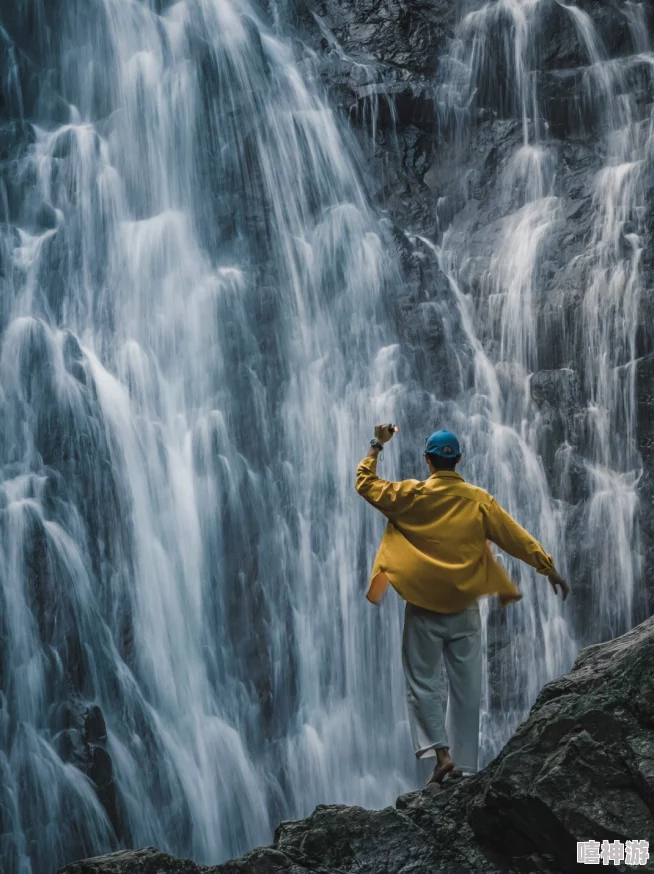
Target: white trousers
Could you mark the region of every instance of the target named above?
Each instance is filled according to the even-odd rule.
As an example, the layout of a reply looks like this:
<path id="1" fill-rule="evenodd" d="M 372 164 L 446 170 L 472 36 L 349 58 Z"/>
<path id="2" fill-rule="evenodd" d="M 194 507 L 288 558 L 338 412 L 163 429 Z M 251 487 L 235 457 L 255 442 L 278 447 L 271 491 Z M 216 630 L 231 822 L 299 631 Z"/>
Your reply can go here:
<path id="1" fill-rule="evenodd" d="M 409 721 L 416 757 L 434 756 L 437 748 L 448 747 L 456 766 L 466 773 L 476 773 L 478 769 L 479 726 L 482 666 L 481 641 L 481 622 L 478 603 L 457 614 L 435 613 L 406 603 L 402 650 L 402 660 L 406 679 Z M 449 692 L 445 710 L 442 677 L 442 663 L 444 663 L 448 680 Z"/>

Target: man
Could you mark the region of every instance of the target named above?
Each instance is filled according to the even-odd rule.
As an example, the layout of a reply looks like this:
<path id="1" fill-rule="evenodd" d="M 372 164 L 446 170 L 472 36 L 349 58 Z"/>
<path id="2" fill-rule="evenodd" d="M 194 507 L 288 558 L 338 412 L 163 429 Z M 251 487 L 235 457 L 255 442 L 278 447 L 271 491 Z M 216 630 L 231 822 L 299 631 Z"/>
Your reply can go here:
<path id="1" fill-rule="evenodd" d="M 406 602 L 402 652 L 403 666 L 406 678 L 410 729 L 417 758 L 436 755 L 436 764 L 428 785 L 477 771 L 482 654 L 478 597 L 498 594 L 501 605 L 521 600 L 522 594 L 490 552 L 488 539 L 548 577 L 555 595 L 559 588 L 565 601 L 570 588 L 555 568 L 550 554 L 482 489 L 467 483 L 455 469 L 462 456 L 457 436 L 448 431 L 436 431 L 426 441 L 424 457 L 431 475 L 425 480 L 386 481 L 376 476 L 377 455 L 394 434 L 395 425 L 378 425 L 367 455 L 357 468 L 356 491 L 389 519 L 375 562 L 366 597 L 377 604 L 390 583 Z M 445 664 L 449 687 L 446 726 L 440 692 L 441 656 Z"/>

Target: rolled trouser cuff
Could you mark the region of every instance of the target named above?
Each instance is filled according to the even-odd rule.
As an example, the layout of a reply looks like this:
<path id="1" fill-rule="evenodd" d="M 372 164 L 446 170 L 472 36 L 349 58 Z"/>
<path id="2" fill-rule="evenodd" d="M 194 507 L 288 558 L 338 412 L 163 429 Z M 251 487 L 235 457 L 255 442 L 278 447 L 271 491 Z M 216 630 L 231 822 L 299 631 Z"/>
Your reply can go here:
<path id="1" fill-rule="evenodd" d="M 448 742 L 446 738 L 443 741 L 431 744 L 420 748 L 415 751 L 415 755 L 417 759 L 436 756 L 436 749 L 443 748 L 448 748 Z"/>

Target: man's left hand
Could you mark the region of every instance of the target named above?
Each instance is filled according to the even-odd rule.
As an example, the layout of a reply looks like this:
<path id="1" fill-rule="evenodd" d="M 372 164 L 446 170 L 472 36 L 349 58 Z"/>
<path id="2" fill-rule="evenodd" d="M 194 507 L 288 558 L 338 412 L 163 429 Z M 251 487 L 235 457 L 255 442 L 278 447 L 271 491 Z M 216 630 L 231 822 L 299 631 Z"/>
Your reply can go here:
<path id="1" fill-rule="evenodd" d="M 565 580 L 554 568 L 548 576 L 549 581 L 555 594 L 558 594 L 557 586 L 560 589 L 563 601 L 566 600 L 569 593 L 569 586 L 566 580 Z"/>

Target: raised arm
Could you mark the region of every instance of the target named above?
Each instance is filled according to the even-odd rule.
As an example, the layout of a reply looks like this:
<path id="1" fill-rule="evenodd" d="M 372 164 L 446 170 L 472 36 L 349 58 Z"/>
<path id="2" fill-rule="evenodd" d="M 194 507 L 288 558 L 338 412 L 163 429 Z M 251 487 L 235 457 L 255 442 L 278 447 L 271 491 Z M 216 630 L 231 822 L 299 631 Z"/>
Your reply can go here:
<path id="1" fill-rule="evenodd" d="M 387 515 L 399 514 L 410 507 L 414 498 L 415 488 L 419 481 L 411 480 L 397 482 L 382 480 L 377 474 L 376 467 L 378 454 L 382 446 L 391 439 L 398 427 L 390 425 L 376 425 L 375 430 L 375 437 L 378 442 L 376 447 L 372 444 L 366 456 L 360 463 L 357 468 L 355 488 L 358 493 L 372 505 Z"/>
<path id="2" fill-rule="evenodd" d="M 373 449 L 374 455 L 370 453 L 357 466 L 355 490 L 372 505 L 386 514 L 394 515 L 400 514 L 412 505 L 415 493 L 415 487 L 418 481 L 410 480 L 396 482 L 383 480 L 376 474 L 377 454 Z"/>
<path id="3" fill-rule="evenodd" d="M 506 552 L 535 568 L 540 573 L 548 577 L 556 595 L 558 585 L 561 589 L 563 600 L 567 597 L 569 590 L 567 583 L 556 570 L 551 555 L 545 552 L 541 544 L 511 517 L 492 497 L 485 516 L 485 528 L 486 536 Z"/>

